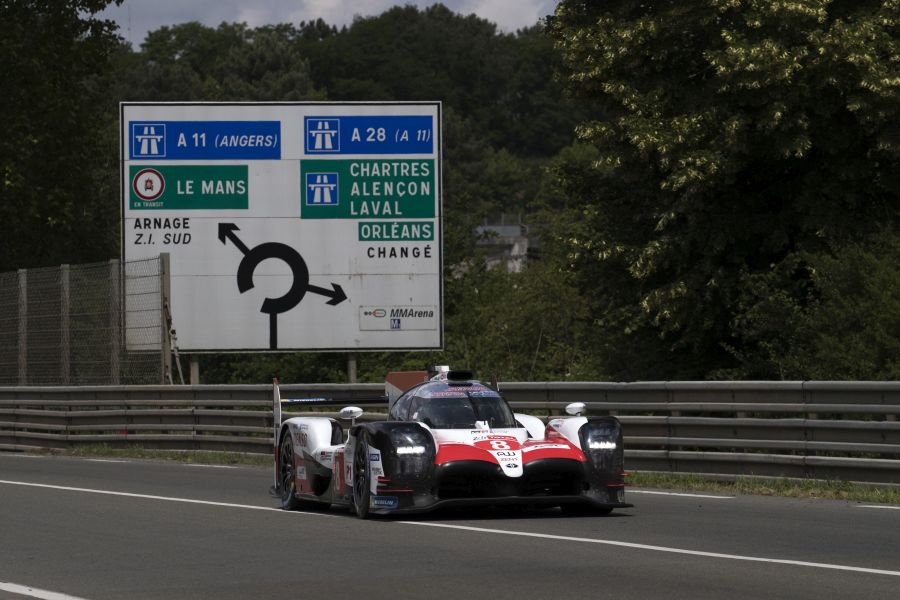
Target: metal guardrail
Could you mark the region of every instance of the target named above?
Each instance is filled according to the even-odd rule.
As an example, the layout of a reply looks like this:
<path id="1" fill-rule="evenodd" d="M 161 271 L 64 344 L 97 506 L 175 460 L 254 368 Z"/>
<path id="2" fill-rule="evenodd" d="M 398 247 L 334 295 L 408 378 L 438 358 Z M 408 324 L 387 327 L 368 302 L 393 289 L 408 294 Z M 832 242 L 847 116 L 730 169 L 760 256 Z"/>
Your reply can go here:
<path id="1" fill-rule="evenodd" d="M 527 383 L 501 383 L 501 391 L 515 410 L 545 417 L 562 413 L 566 403 L 585 402 L 589 414 L 614 414 L 624 423 L 627 468 L 634 470 L 824 478 L 881 483 L 900 483 L 900 382 L 749 382 Z M 254 386 L 0 387 L 0 450 L 25 450 L 102 443 L 121 447 L 136 443 L 148 448 L 212 450 L 271 453 L 272 386 Z M 331 398 L 335 408 L 384 393 L 382 384 L 281 385 L 282 397 Z M 383 418 L 369 408 L 367 418 Z"/>

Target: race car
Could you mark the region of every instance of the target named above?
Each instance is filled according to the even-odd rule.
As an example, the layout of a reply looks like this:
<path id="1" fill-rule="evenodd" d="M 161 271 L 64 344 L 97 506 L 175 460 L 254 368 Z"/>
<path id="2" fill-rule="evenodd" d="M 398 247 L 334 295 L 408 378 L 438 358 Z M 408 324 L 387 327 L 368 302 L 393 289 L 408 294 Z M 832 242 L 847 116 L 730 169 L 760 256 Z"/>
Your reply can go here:
<path id="1" fill-rule="evenodd" d="M 342 409 L 339 418 L 352 421 L 346 433 L 338 418 L 295 416 L 282 421 L 280 392 L 275 385 L 275 484 L 272 490 L 286 510 L 342 505 L 350 508 L 359 517 L 427 512 L 444 507 L 511 504 L 561 507 L 565 512 L 607 514 L 614 509 L 633 506 L 625 502 L 622 433 L 619 421 L 614 416 L 583 417 L 584 403 L 574 403 L 566 408 L 571 417 L 551 419 L 546 426 L 538 417 L 514 413 L 496 389 L 473 378 L 471 372 L 440 368 L 434 371 L 391 373 L 387 380 L 388 420 L 357 423 L 364 410 L 351 406 Z"/>

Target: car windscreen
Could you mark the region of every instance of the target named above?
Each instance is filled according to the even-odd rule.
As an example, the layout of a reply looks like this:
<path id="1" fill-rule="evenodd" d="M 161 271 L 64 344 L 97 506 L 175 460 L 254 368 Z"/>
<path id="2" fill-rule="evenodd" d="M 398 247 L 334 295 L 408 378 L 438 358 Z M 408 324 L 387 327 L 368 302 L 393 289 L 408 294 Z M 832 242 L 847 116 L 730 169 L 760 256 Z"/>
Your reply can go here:
<path id="1" fill-rule="evenodd" d="M 454 397 L 434 397 L 423 399 L 415 413 L 411 415 L 413 420 L 421 421 L 433 429 L 470 429 L 475 427 L 476 421 L 486 421 L 491 428 L 513 428 L 518 427 L 513 414 L 506 403 L 498 396 L 476 396 L 463 395 Z"/>

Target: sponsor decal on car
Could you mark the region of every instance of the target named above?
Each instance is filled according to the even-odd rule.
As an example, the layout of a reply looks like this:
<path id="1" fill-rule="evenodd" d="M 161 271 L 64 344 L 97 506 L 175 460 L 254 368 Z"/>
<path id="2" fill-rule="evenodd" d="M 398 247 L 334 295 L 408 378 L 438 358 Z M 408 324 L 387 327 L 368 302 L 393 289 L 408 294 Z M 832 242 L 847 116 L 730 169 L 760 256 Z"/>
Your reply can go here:
<path id="1" fill-rule="evenodd" d="M 340 495 L 341 491 L 346 484 L 343 474 L 345 473 L 344 467 L 345 459 L 344 448 L 339 448 L 335 450 L 334 457 L 334 463 L 332 470 L 335 475 L 332 480 L 333 491 L 336 496 Z"/>
<path id="2" fill-rule="evenodd" d="M 564 444 L 537 444 L 523 447 L 523 452 L 528 452 L 536 450 L 549 449 L 567 449 L 570 447 Z"/>
<path id="3" fill-rule="evenodd" d="M 395 496 L 376 496 L 371 496 L 371 503 L 373 507 L 386 508 L 397 508 L 399 505 L 399 498 Z"/>
<path id="4" fill-rule="evenodd" d="M 469 391 L 469 395 L 473 397 L 500 397 L 500 395 L 495 391 L 484 388 L 485 389 L 477 389 Z"/>
<path id="5" fill-rule="evenodd" d="M 376 448 L 370 447 L 369 450 L 370 489 L 373 499 L 377 493 L 378 477 L 384 475 L 383 471 L 380 450 Z"/>

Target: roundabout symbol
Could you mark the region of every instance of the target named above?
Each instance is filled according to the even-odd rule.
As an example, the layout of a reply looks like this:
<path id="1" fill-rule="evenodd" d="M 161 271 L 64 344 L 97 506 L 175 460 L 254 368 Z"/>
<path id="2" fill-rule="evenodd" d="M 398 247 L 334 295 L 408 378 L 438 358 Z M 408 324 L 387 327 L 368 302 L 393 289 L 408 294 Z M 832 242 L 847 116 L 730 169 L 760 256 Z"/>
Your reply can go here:
<path id="1" fill-rule="evenodd" d="M 238 237 L 235 232 L 240 230 L 234 223 L 218 223 L 218 239 L 225 245 L 229 239 L 244 255 L 238 267 L 237 276 L 237 284 L 240 294 L 254 288 L 253 275 L 258 265 L 266 259 L 274 258 L 279 259 L 286 263 L 292 271 L 293 279 L 291 287 L 283 296 L 276 298 L 267 298 L 263 301 L 260 311 L 269 315 L 269 349 L 277 349 L 277 315 L 289 311 L 298 305 L 308 292 L 330 298 L 326 304 L 337 305 L 348 298 L 339 284 L 331 283 L 331 290 L 310 284 L 308 267 L 300 254 L 288 245 L 275 242 L 266 242 L 249 249 Z"/>

